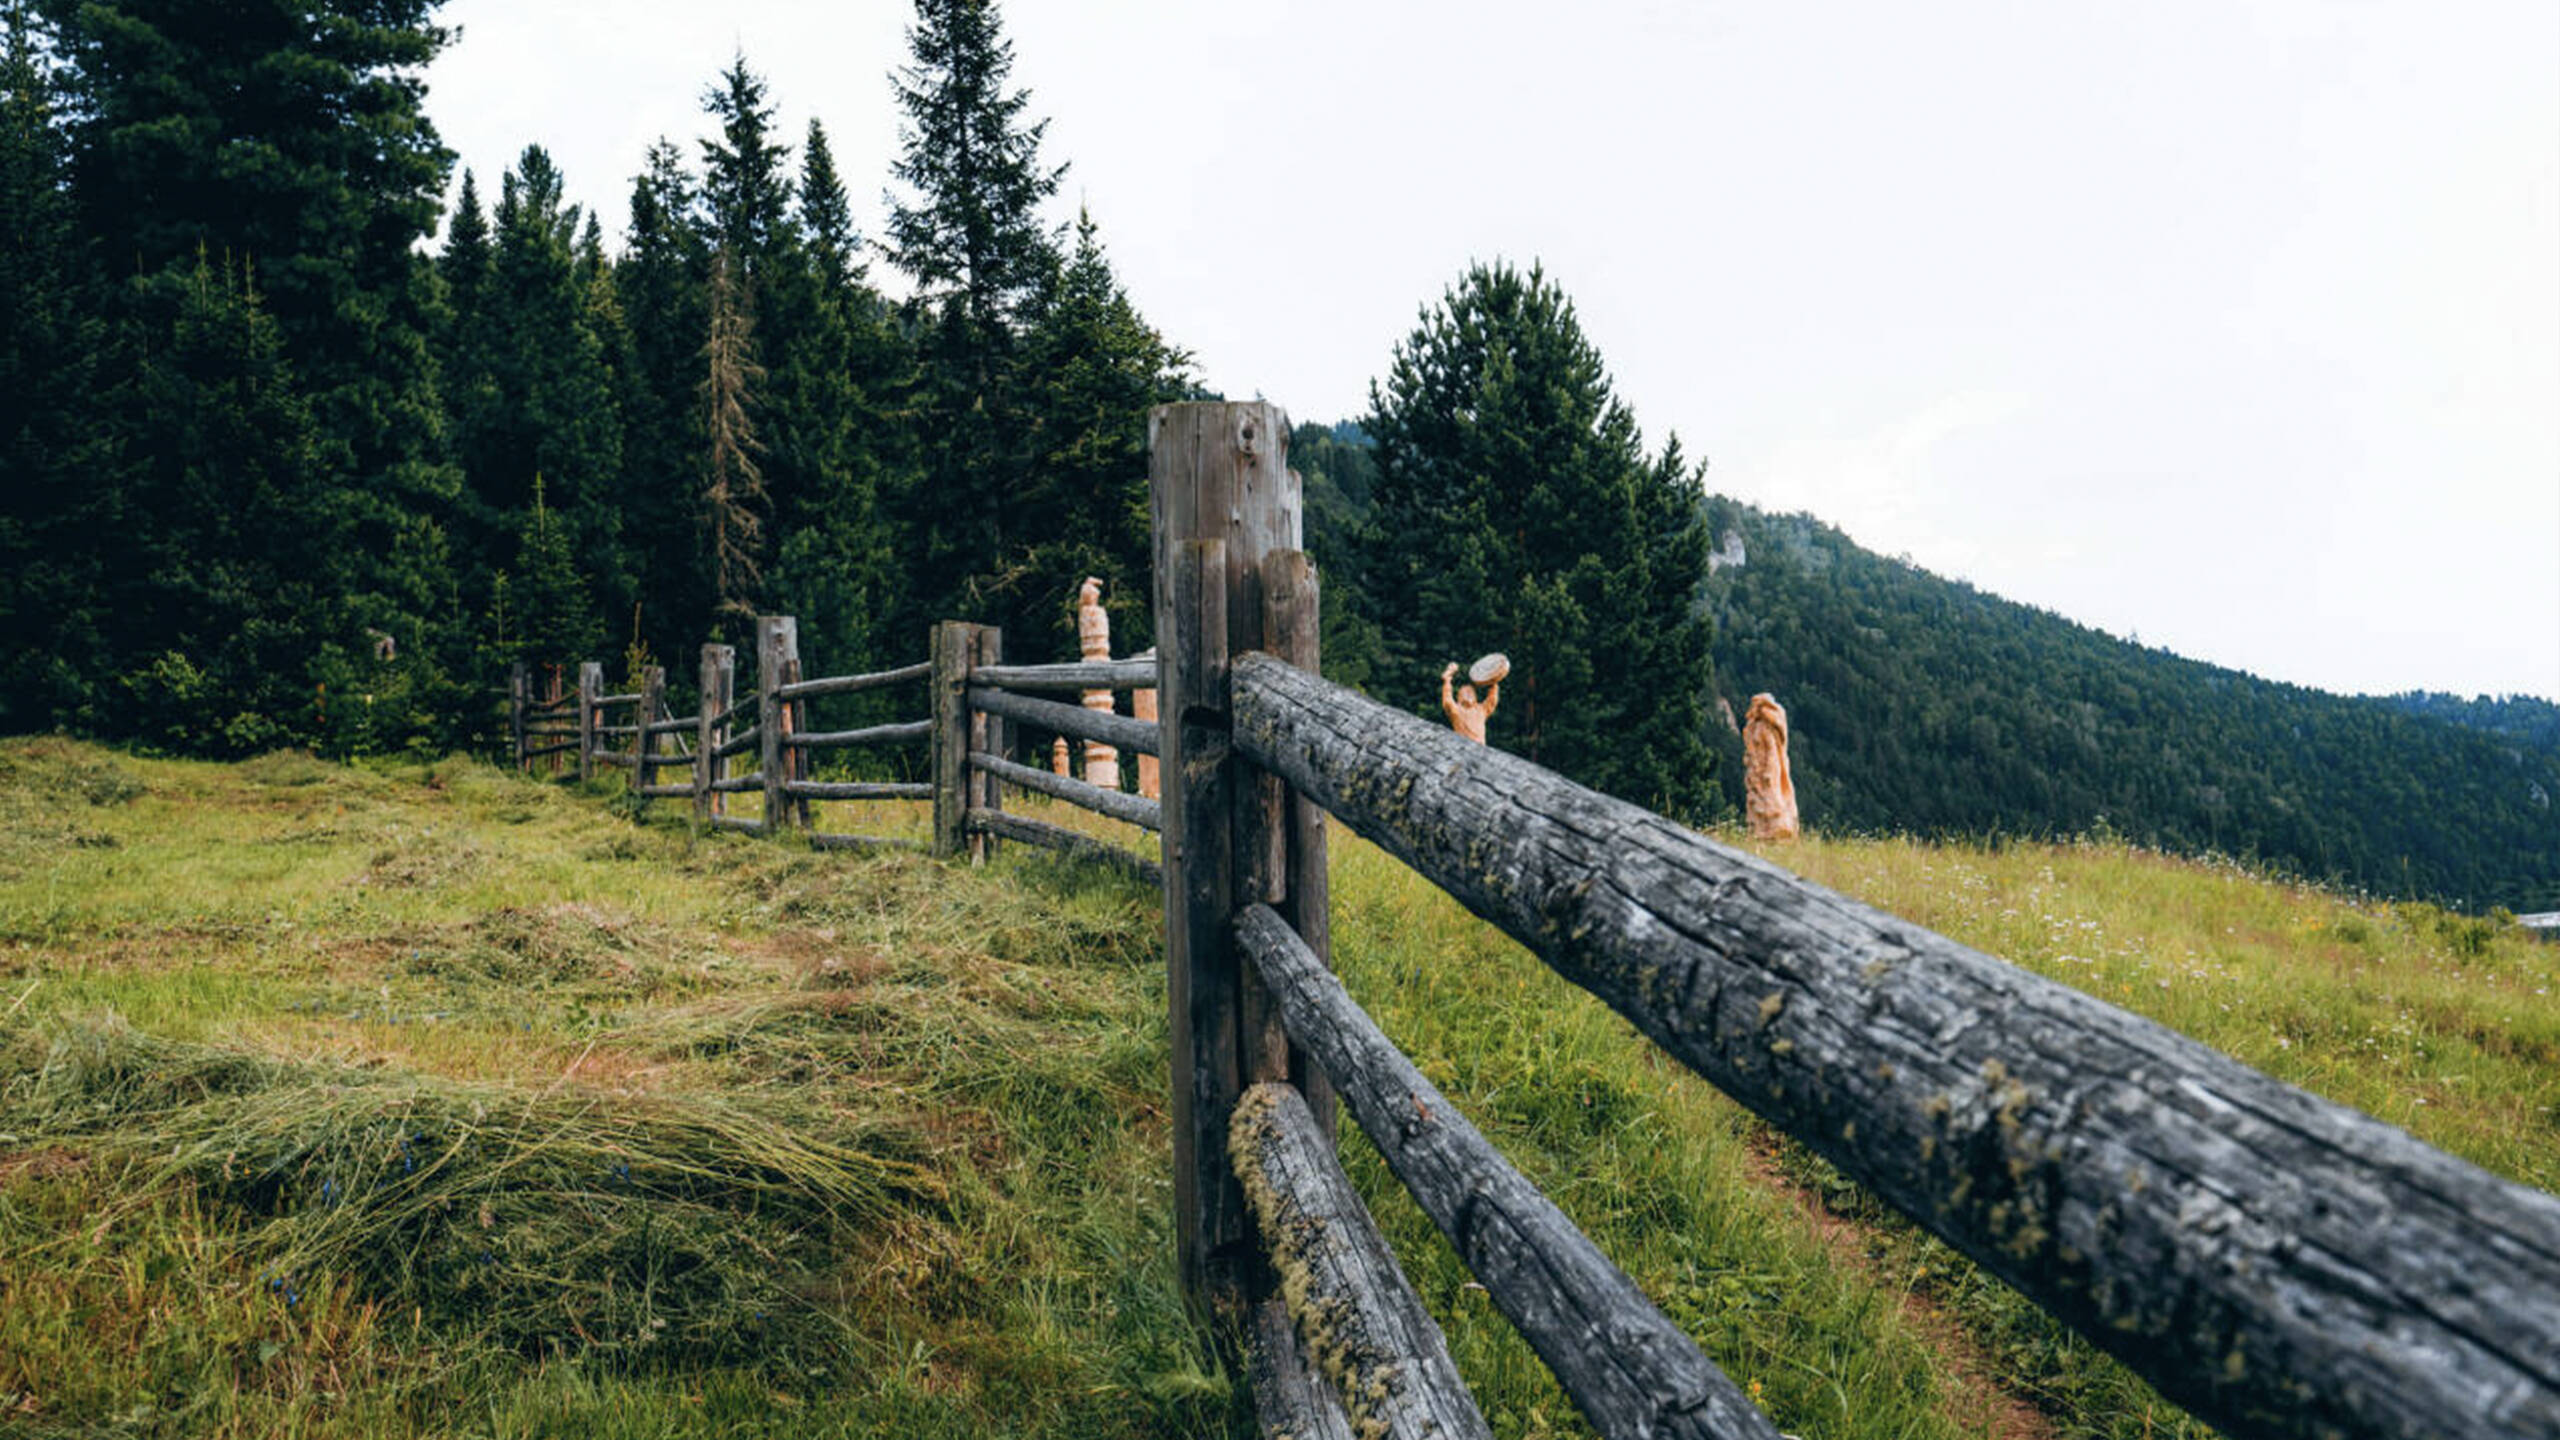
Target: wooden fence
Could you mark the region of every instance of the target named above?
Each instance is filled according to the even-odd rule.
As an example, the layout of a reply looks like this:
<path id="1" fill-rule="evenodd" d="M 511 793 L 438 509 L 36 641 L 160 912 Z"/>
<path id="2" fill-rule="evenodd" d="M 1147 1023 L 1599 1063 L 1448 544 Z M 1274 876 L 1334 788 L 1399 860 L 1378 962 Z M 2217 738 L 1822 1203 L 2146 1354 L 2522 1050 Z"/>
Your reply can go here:
<path id="1" fill-rule="evenodd" d="M 516 675 L 513 737 L 521 763 L 574 750 L 581 766 L 627 765 L 642 796 L 688 797 L 709 824 L 806 831 L 811 798 L 932 798 L 934 851 L 980 855 L 1005 838 L 1090 856 L 1161 879 L 1166 915 L 1176 1239 L 1185 1291 L 1204 1320 L 1241 1339 L 1265 1435 L 1458 1437 L 1488 1433 L 1445 1344 L 1333 1156 L 1336 1105 L 1349 1113 L 1596 1430 L 1607 1437 L 1777 1437 L 1769 1418 L 1396 1049 L 1329 973 L 1327 817 L 1348 823 L 1613 1008 L 1669 1053 L 2117 1357 L 2198 1416 L 2237 1437 L 2560 1437 L 2560 1199 L 2488 1174 L 2360 1113 L 2280 1083 L 2159 1025 L 1840 896 L 1709 838 L 1320 679 L 1317 578 L 1301 549 L 1302 502 L 1276 406 L 1200 401 L 1160 407 L 1150 419 L 1157 658 L 1101 664 L 1006 665 L 997 631 L 953 621 L 934 627 L 925 662 L 876 674 L 801 680 L 792 621 L 760 621 L 756 693 L 734 700 L 728 648 L 704 647 L 700 714 L 671 717 L 656 673 L 633 694 L 603 695 L 600 667 L 582 665 L 574 699 Z M 1161 802 L 1017 763 L 1019 737 L 1047 732 L 1162 758 Z M 930 739 L 930 781 L 896 786 L 811 781 L 812 750 Z M 927 718 L 836 733 L 812 728 L 809 699 L 924 680 Z M 1157 860 L 1004 809 L 1007 786 L 1052 796 L 1159 833 Z M 1160 724 L 1049 699 L 1046 695 L 1157 688 Z M 722 796 L 759 789 L 760 819 L 726 818 Z M 758 771 L 732 778 L 727 759 L 753 751 Z"/>
<path id="2" fill-rule="evenodd" d="M 998 838 L 1010 838 L 1109 863 L 1154 881 L 1162 874 L 1155 859 L 1051 823 L 1004 811 L 1004 788 L 1009 782 L 1154 831 L 1162 828 L 1156 800 L 1019 764 L 1011 756 L 1012 727 L 1103 742 L 1150 757 L 1158 751 L 1154 723 L 1037 697 L 1042 691 L 1153 690 L 1154 661 L 1006 666 L 996 628 L 954 621 L 933 626 L 923 662 L 872 673 L 803 678 L 794 617 L 758 618 L 754 690 L 739 695 L 734 647 L 707 643 L 701 651 L 697 714 L 672 714 L 662 666 L 645 667 L 636 691 L 606 694 L 600 662 L 579 662 L 575 693 L 562 695 L 557 668 L 544 681 L 530 666 L 517 665 L 510 682 L 512 758 L 523 769 L 573 755 L 580 780 L 609 765 L 630 772 L 632 792 L 644 800 L 690 799 L 698 822 L 762 835 L 795 832 L 819 848 L 914 847 L 918 842 L 896 837 L 815 830 L 811 801 L 931 800 L 933 853 L 983 855 Z M 814 779 L 812 757 L 823 750 L 929 742 L 928 780 L 911 783 Z M 920 682 L 927 692 L 927 717 L 834 731 L 813 728 L 812 701 Z M 728 814 L 729 795 L 759 794 L 761 811 L 752 817 Z M 741 770 L 734 763 L 751 754 L 754 768 Z"/>

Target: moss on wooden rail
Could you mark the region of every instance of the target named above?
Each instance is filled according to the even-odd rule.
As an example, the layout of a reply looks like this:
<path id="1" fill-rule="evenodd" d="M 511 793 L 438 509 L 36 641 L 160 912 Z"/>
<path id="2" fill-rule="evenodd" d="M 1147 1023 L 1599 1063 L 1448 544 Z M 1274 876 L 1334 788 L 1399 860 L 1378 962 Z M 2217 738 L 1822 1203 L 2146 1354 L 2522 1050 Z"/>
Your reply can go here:
<path id="1" fill-rule="evenodd" d="M 1267 1081 L 1247 1088 L 1229 1120 L 1227 1152 L 1280 1282 L 1281 1295 L 1309 1358 L 1332 1387 L 1357 1436 L 1450 1439 L 1491 1434 L 1448 1354 L 1445 1339 L 1424 1308 L 1332 1154 L 1332 1148 L 1295 1088 Z"/>

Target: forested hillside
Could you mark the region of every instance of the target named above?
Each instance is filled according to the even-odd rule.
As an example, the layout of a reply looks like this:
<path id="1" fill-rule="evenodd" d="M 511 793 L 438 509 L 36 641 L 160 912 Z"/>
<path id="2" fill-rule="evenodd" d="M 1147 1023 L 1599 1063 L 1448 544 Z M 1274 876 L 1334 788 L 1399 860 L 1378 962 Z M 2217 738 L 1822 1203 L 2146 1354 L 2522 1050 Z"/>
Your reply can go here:
<path id="1" fill-rule="evenodd" d="M 1711 582 L 1719 689 L 1738 715 L 1754 692 L 1774 692 L 1790 713 L 1796 786 L 1807 823 L 1826 830 L 1939 834 L 2067 835 L 2104 830 L 2175 851 L 2249 855 L 2310 877 L 2481 908 L 2560 908 L 2560 751 L 2530 728 L 2536 702 L 2485 703 L 2344 697 L 2265 680 L 2143 647 L 1873 553 L 1817 520 L 1710 501 L 1713 530 L 1741 536 L 1746 563 L 1719 567 Z"/>

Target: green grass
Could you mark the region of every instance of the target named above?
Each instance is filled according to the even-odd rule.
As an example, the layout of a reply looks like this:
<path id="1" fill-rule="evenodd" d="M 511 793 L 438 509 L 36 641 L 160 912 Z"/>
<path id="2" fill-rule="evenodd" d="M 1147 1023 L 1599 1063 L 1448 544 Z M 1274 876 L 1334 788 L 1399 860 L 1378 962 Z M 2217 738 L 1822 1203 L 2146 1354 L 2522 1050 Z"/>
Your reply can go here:
<path id="1" fill-rule="evenodd" d="M 1173 1279 L 1164 1122 L 1162 988 L 1153 895 L 1103 876 L 1031 862 L 958 870 L 910 855 L 840 856 L 626 820 L 609 786 L 583 794 L 461 761 L 367 771 L 280 754 L 233 767 L 137 760 L 57 740 L 0 741 L 0 1433 L 38 1435 L 1231 1435 L 1239 1400 L 1184 1321 Z"/>
<path id="2" fill-rule="evenodd" d="M 1758 1388 L 1781 1427 L 1809 1437 L 2041 1432 L 2131 1439 L 2208 1433 L 2096 1350 L 1666 1058 L 1627 1024 L 1376 850 L 1351 841 L 1336 851 L 1334 952 L 1348 988 L 1435 1082 L 1736 1378 Z M 2560 951 L 2509 925 L 2354 899 L 2106 843 L 1980 848 L 1820 838 L 1755 849 L 1813 879 L 2176 1027 L 2290 1082 L 2369 1111 L 2485 1167 L 2548 1190 L 2560 1182 Z M 1345 1152 L 1501 1433 L 1582 1435 L 1560 1394 L 1364 1143 Z"/>
<path id="3" fill-rule="evenodd" d="M 284 754 L 230 766 L 140 760 L 56 739 L 0 741 L 0 1433 L 15 1435 L 1243 1435 L 1242 1399 L 1183 1316 L 1173 1278 L 1160 927 L 1152 891 L 1016 844 L 983 869 L 693 833 L 667 803 L 640 821 L 616 781 L 585 789 L 517 778 L 471 761 L 352 770 Z M 2195 1433 L 2135 1380 L 1755 1121 L 1399 865 L 1336 831 L 1335 959 L 1353 993 L 1465 1111 L 1793 1433 L 1813 1437 Z M 1772 854 L 1830 885 L 2143 1012 L 2502 1172 L 2548 1188 L 2560 1177 L 2559 952 L 2487 922 L 2347 899 L 2108 845 L 1982 849 L 1814 838 Z M 1363 1141 L 1346 1126 L 1346 1157 L 1500 1435 L 1571 1436 L 1588 1431 Z M 921 806 L 826 806 L 820 828 L 921 835 Z M 1032 802 L 1044 817 L 1128 842 L 1125 826 Z"/>

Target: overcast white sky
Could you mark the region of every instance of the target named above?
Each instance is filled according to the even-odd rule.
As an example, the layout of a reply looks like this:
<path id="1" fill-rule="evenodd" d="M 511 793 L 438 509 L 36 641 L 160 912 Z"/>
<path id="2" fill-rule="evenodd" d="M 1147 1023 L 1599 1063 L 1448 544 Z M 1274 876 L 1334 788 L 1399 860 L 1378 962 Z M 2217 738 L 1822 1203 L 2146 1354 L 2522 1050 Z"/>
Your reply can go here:
<path id="1" fill-rule="evenodd" d="M 2547 0 L 1896 0 L 1206 4 L 1171 0 L 1015 0 L 1003 13 L 1052 158 L 1072 163 L 1057 218 L 1088 202 L 1136 303 L 1222 391 L 1273 398 L 1300 420 L 1357 417 L 1393 346 L 1472 259 L 1539 260 L 1567 290 L 1652 441 L 1676 430 L 1718 490 L 1770 508 L 1810 510 L 1868 545 L 2113 632 L 2274 678 L 2344 691 L 2560 692 L 2560 5 Z M 452 0 L 441 14 L 463 37 L 429 73 L 429 113 L 489 192 L 524 143 L 543 143 L 615 234 L 646 145 L 705 134 L 699 95 L 737 49 L 770 80 L 786 138 L 823 119 L 867 233 L 877 230 L 898 127 L 887 76 L 903 59 L 908 6 L 888 0 Z"/>

